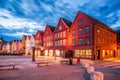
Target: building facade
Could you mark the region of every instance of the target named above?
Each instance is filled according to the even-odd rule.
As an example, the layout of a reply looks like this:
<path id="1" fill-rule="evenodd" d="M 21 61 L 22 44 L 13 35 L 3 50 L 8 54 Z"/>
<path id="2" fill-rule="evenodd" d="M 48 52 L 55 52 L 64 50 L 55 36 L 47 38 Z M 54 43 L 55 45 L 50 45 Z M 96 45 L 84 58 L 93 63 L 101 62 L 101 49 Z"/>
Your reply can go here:
<path id="1" fill-rule="evenodd" d="M 120 57 L 120 30 L 118 31 L 117 32 L 117 49 L 118 57 Z"/>
<path id="2" fill-rule="evenodd" d="M 49 56 L 53 56 L 54 54 L 54 46 L 53 48 L 54 44 L 54 36 L 53 32 L 55 28 L 55 27 L 48 25 L 47 24 L 43 34 L 43 47 L 45 48 L 44 55 Z"/>
<path id="3" fill-rule="evenodd" d="M 45 50 L 44 51 L 45 55 L 50 56 L 58 56 L 65 57 L 67 56 L 66 53 L 68 50 L 71 50 L 73 54 L 72 57 L 78 57 L 88 59 L 95 59 L 99 60 L 100 59 L 104 59 L 108 58 L 117 57 L 118 56 L 117 51 L 117 36 L 116 32 L 106 25 L 92 17 L 80 11 L 79 10 L 73 22 L 70 21 L 63 18 L 60 18 L 56 27 L 52 34 L 51 30 L 50 32 L 48 25 L 46 28 L 44 32 L 43 38 L 43 42 Z M 53 38 L 51 37 L 48 36 L 53 36 Z M 52 43 L 53 42 L 55 43 Z"/>
<path id="4" fill-rule="evenodd" d="M 43 34 L 43 31 L 38 30 L 36 33 L 34 40 L 35 40 L 35 55 L 38 56 L 44 55 L 42 51 L 43 45 L 43 36 L 42 38 Z"/>
<path id="5" fill-rule="evenodd" d="M 82 12 L 78 11 L 77 15 L 71 27 L 70 31 L 70 35 L 69 39 L 71 44 L 70 47 L 71 45 L 70 49 L 74 51 L 74 57 L 78 57 L 90 59 L 98 59 L 96 60 L 103 59 L 112 57 L 116 57 L 117 56 L 116 47 L 117 46 L 116 39 L 117 41 L 116 36 L 116 32 L 114 31 L 110 28 L 104 24 L 90 16 Z"/>

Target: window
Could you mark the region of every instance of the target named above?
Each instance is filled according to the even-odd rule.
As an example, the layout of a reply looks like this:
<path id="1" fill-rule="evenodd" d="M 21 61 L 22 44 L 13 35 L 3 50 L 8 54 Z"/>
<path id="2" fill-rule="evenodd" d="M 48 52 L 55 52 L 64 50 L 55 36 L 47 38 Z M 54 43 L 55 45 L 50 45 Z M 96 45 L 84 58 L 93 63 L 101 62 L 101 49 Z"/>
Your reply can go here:
<path id="1" fill-rule="evenodd" d="M 105 55 L 105 50 L 102 50 L 102 56 L 104 59 Z"/>
<path id="2" fill-rule="evenodd" d="M 63 44 L 65 47 L 66 43 L 66 39 L 63 40 Z"/>
<path id="3" fill-rule="evenodd" d="M 79 34 L 82 34 L 82 29 L 81 27 L 78 31 Z"/>
<path id="4" fill-rule="evenodd" d="M 81 45 L 83 44 L 83 39 L 81 38 L 80 37 L 78 41 L 80 42 L 78 42 L 80 46 Z"/>
<path id="5" fill-rule="evenodd" d="M 86 52 L 86 58 L 91 58 L 92 52 L 92 50 L 91 49 L 87 49 Z"/>
<path id="6" fill-rule="evenodd" d="M 73 46 L 76 45 L 76 40 L 74 39 L 73 38 L 72 43 Z"/>
<path id="7" fill-rule="evenodd" d="M 63 37 L 66 37 L 66 33 L 67 32 L 63 31 Z"/>
<path id="8" fill-rule="evenodd" d="M 90 44 L 90 39 L 91 38 L 87 37 L 85 39 L 85 44 Z"/>
<path id="9" fill-rule="evenodd" d="M 100 33 L 100 29 L 98 27 L 97 31 L 98 35 Z"/>
<path id="10" fill-rule="evenodd" d="M 62 46 L 62 40 L 60 40 L 60 46 Z"/>
<path id="11" fill-rule="evenodd" d="M 80 57 L 79 52 L 79 50 L 75 50 L 75 57 Z"/>
<path id="12" fill-rule="evenodd" d="M 62 38 L 62 32 L 60 32 L 60 38 Z"/>
<path id="13" fill-rule="evenodd" d="M 75 30 L 72 30 L 72 36 L 75 36 Z"/>
<path id="14" fill-rule="evenodd" d="M 85 28 L 85 33 L 89 33 L 90 32 L 90 28 L 91 27 L 87 26 Z"/>
<path id="15" fill-rule="evenodd" d="M 97 37 L 97 44 L 100 44 L 100 39 L 101 38 Z"/>
<path id="16" fill-rule="evenodd" d="M 82 25 L 82 20 L 80 18 L 78 21 L 78 26 Z"/>
<path id="17" fill-rule="evenodd" d="M 62 26 L 60 24 L 59 29 L 60 30 L 62 30 Z"/>

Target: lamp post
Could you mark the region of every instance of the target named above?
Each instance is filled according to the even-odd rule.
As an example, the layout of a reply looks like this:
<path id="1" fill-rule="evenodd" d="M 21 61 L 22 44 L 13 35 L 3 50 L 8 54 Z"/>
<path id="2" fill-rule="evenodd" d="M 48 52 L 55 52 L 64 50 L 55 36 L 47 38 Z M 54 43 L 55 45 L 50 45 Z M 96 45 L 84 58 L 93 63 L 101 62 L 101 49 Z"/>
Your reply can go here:
<path id="1" fill-rule="evenodd" d="M 34 46 L 32 52 L 33 50 L 32 54 L 33 53 L 32 57 L 32 61 L 35 62 L 35 48 Z"/>

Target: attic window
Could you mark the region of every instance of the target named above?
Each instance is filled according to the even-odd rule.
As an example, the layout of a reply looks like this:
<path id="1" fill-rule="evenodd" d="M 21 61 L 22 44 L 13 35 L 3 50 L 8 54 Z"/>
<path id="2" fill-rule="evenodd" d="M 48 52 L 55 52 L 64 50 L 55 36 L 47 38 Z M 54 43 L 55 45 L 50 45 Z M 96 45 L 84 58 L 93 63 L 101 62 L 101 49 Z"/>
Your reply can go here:
<path id="1" fill-rule="evenodd" d="M 62 30 L 62 26 L 59 26 L 59 30 Z"/>
<path id="2" fill-rule="evenodd" d="M 78 26 L 82 25 L 82 20 L 80 19 L 78 19 Z"/>

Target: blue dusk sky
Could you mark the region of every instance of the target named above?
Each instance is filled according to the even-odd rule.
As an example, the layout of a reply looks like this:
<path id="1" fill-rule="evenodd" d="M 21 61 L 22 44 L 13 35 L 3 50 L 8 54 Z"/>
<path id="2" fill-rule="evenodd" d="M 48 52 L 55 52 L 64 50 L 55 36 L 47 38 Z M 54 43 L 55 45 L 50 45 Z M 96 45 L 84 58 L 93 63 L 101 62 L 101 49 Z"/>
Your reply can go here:
<path id="1" fill-rule="evenodd" d="M 6 40 L 8 41 L 13 40 L 17 40 L 22 38 L 22 35 L 26 35 L 35 34 L 38 29 L 40 30 L 44 30 L 47 23 L 48 24 L 54 26 L 56 26 L 58 21 L 60 17 L 63 17 L 71 21 L 73 21 L 76 15 L 79 10 L 99 20 L 109 26 L 115 30 L 116 30 L 120 29 L 120 0 L 0 0 L 0 37 L 2 37 Z"/>

